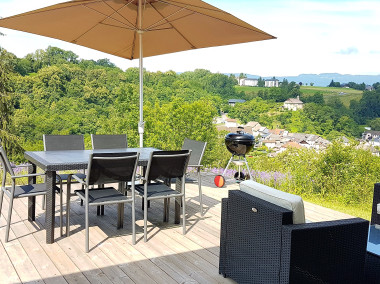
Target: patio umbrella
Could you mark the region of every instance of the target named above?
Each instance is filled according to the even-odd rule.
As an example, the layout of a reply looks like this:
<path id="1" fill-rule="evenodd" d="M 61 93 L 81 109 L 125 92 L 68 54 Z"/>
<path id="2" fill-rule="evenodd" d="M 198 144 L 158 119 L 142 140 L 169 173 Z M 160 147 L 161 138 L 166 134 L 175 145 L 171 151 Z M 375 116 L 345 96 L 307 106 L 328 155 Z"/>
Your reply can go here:
<path id="1" fill-rule="evenodd" d="M 140 81 L 140 116 L 138 128 L 140 139 L 140 147 L 143 146 L 144 123 L 143 118 L 143 57 L 147 57 L 193 49 L 271 39 L 275 38 L 226 12 L 199 0 L 75 0 L 46 7 L 6 18 L 0 19 L 0 26 L 58 39 L 128 59 L 139 59 Z"/>

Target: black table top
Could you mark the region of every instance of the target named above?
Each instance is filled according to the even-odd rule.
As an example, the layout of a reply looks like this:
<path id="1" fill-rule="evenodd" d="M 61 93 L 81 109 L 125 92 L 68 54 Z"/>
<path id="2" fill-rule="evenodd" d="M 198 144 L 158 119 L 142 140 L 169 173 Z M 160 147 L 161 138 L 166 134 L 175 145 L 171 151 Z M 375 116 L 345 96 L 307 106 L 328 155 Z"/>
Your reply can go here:
<path id="1" fill-rule="evenodd" d="M 379 229 L 375 228 L 375 225 L 371 225 L 369 229 L 369 234 L 367 246 L 367 251 L 380 257 L 380 227 Z"/>
<path id="2" fill-rule="evenodd" d="M 86 150 L 75 150 L 53 151 L 27 151 L 24 155 L 26 159 L 33 163 L 37 166 L 45 171 L 72 170 L 86 169 L 88 164 L 89 156 L 92 153 L 106 153 L 129 152 L 140 152 L 139 165 L 142 166 L 146 166 L 149 159 L 152 151 L 159 151 L 159 149 L 148 147 L 150 148 L 132 148 L 110 149 Z"/>

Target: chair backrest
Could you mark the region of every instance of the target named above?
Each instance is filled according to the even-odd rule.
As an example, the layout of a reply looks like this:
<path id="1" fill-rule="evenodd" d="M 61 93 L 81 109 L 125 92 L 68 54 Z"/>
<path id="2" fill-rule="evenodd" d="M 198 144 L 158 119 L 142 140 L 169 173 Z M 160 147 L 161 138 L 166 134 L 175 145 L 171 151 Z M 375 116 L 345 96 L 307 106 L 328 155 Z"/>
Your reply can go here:
<path id="1" fill-rule="evenodd" d="M 5 184 L 6 173 L 8 172 L 11 176 L 14 176 L 14 172 L 12 167 L 6 154 L 5 150 L 1 144 L 0 146 L 0 163 L 3 168 L 3 184 Z"/>
<path id="2" fill-rule="evenodd" d="M 188 165 L 189 166 L 201 165 L 201 163 L 204 153 L 207 143 L 207 142 L 192 140 L 185 138 L 182 148 L 184 150 L 192 150 L 190 158 Z"/>
<path id="3" fill-rule="evenodd" d="M 84 140 L 84 136 L 82 135 L 48 135 L 44 134 L 43 137 L 44 147 L 44 151 L 49 151 L 70 150 L 83 150 L 85 149 Z"/>
<path id="4" fill-rule="evenodd" d="M 127 136 L 126 134 L 110 135 L 97 135 L 91 134 L 92 148 L 93 149 L 110 149 L 127 148 Z"/>
<path id="5" fill-rule="evenodd" d="M 136 175 L 136 171 L 139 157 L 139 153 L 135 152 L 125 152 L 123 153 L 95 153 L 91 154 L 89 159 L 87 181 L 87 185 L 114 183 L 125 182 L 132 181 L 133 177 Z"/>
<path id="6" fill-rule="evenodd" d="M 179 151 L 155 151 L 151 153 L 150 159 L 148 163 L 146 174 L 145 176 L 147 180 L 154 180 L 160 178 L 164 179 L 167 178 L 180 178 L 184 176 L 186 172 L 187 167 L 191 150 L 181 150 Z"/>

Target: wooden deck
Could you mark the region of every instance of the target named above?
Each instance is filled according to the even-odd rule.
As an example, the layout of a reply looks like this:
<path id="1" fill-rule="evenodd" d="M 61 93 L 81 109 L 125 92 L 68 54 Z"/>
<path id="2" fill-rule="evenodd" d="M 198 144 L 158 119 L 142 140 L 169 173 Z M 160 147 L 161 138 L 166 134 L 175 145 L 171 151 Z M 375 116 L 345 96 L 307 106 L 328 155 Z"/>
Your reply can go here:
<path id="1" fill-rule="evenodd" d="M 0 283 L 165 283 L 236 283 L 232 280 L 223 278 L 218 272 L 219 239 L 221 198 L 226 197 L 229 189 L 237 189 L 238 185 L 232 182 L 226 188 L 218 189 L 212 183 L 212 178 L 205 177 L 203 189 L 204 197 L 204 216 L 199 215 L 198 188 L 196 184 L 187 184 L 187 235 L 182 235 L 181 226 L 173 224 L 174 211 L 170 215 L 169 224 L 162 223 L 162 201 L 152 202 L 148 217 L 149 222 L 148 235 L 149 239 L 147 243 L 143 242 L 141 200 L 137 199 L 137 245 L 131 245 L 131 230 L 130 209 L 125 209 L 124 229 L 116 231 L 116 206 L 105 207 L 105 216 L 97 216 L 95 207 L 90 217 L 90 253 L 84 253 L 84 211 L 77 200 L 72 197 L 71 228 L 71 236 L 59 238 L 59 227 L 55 231 L 56 242 L 49 245 L 45 244 L 44 215 L 39 198 L 36 210 L 36 222 L 27 222 L 27 199 L 15 200 L 11 227 L 10 242 L 4 243 L 5 229 L 5 220 L 3 216 L 8 210 L 7 198 L 4 198 L 3 211 L 0 220 Z M 348 215 L 305 202 L 306 218 L 312 221 L 332 220 L 351 217 Z"/>

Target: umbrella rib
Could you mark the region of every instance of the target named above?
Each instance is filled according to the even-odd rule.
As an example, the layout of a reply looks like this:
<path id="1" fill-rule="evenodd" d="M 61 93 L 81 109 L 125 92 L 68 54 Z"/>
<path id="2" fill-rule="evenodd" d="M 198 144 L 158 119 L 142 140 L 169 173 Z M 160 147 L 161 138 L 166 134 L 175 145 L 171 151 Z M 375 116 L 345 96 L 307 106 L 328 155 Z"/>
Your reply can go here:
<path id="1" fill-rule="evenodd" d="M 125 20 L 135 29 L 136 29 L 136 26 L 132 25 L 134 24 L 129 21 L 129 20 L 119 13 L 119 11 L 123 9 L 129 5 L 134 1 L 132 0 L 131 0 L 122 7 L 120 9 L 116 10 L 103 0 L 101 1 L 108 6 L 117 14 Z M 113 18 L 112 17 L 112 15 L 110 16 L 113 20 L 119 21 Z"/>
<path id="2" fill-rule="evenodd" d="M 181 9 L 170 15 L 166 17 L 165 17 L 150 3 L 149 3 L 152 8 L 162 17 L 163 17 L 163 19 L 157 22 L 149 27 L 148 28 L 148 29 L 152 27 L 157 26 L 157 24 L 163 21 L 166 21 L 181 37 L 190 45 L 192 49 L 194 49 L 196 48 L 181 32 L 174 26 L 173 25 L 168 19 L 170 17 L 187 8 L 185 7 L 184 7 Z"/>
<path id="3" fill-rule="evenodd" d="M 237 26 L 241 28 L 247 29 L 252 31 L 253 29 L 251 28 L 245 27 L 241 25 L 224 20 L 217 17 L 212 16 L 204 13 L 192 10 L 190 7 L 193 7 L 205 10 L 213 11 L 216 12 L 221 13 L 221 12 L 229 15 L 234 17 L 234 16 L 222 10 L 216 9 L 218 10 L 209 8 L 201 7 L 194 5 L 181 3 L 182 2 L 177 2 L 178 4 L 167 1 L 163 0 L 159 0 L 157 1 L 166 4 L 183 8 L 183 7 L 179 5 L 180 4 L 181 4 L 187 7 L 185 8 L 195 13 L 203 15 L 207 17 L 219 20 L 223 22 L 228 23 L 232 25 Z M 253 27 L 255 32 L 260 33 L 267 35 L 269 34 L 254 27 Z M 270 35 L 273 39 L 274 38 L 276 37 Z M 237 19 L 241 21 L 241 20 L 235 17 Z"/>
<path id="4" fill-rule="evenodd" d="M 194 14 L 194 12 L 190 12 L 192 13 L 182 16 L 170 21 L 170 23 L 173 23 L 177 21 L 185 18 L 190 16 Z M 167 24 L 167 22 L 165 23 L 159 24 L 159 25 L 154 24 L 150 27 L 154 26 L 154 28 L 149 28 L 149 31 L 161 30 L 157 27 L 159 27 L 163 25 Z M 163 28 L 166 29 L 170 29 L 168 28 Z"/>
<path id="5" fill-rule="evenodd" d="M 98 13 L 103 16 L 106 18 L 104 18 L 88 29 L 71 42 L 75 44 L 78 40 L 79 39 L 92 30 L 98 25 L 102 24 L 104 25 L 113 26 L 108 24 L 102 22 L 108 18 L 109 18 L 121 24 L 126 26 L 126 28 L 129 28 L 134 31 L 135 27 L 131 27 L 127 24 L 120 21 L 112 17 L 113 13 L 112 15 L 108 15 L 101 12 L 95 9 L 84 4 L 82 4 L 83 6 L 84 7 Z M 102 0 L 100 1 L 102 2 L 111 8 L 114 12 L 114 14 L 116 13 L 120 15 L 119 13 L 107 4 Z M 132 2 L 132 0 L 130 2 L 126 4 L 121 8 L 119 10 L 123 8 Z M 113 27 L 117 27 L 116 25 Z M 119 27 L 122 28 L 124 27 Z"/>
<path id="6" fill-rule="evenodd" d="M 135 47 L 136 45 L 137 31 L 136 32 L 135 30 L 133 39 L 132 43 L 131 58 L 132 59 L 134 59 Z M 138 18 L 139 17 L 136 17 L 136 21 L 135 25 L 137 28 L 138 22 L 137 24 Z"/>

